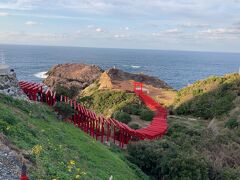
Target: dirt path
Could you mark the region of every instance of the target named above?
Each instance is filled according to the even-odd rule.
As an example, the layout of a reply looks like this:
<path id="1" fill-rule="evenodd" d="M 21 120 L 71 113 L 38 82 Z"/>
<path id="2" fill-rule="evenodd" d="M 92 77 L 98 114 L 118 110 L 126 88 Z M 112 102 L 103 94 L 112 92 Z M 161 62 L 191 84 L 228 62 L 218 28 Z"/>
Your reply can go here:
<path id="1" fill-rule="evenodd" d="M 140 117 L 135 115 L 131 115 L 132 120 L 128 125 L 134 124 L 138 124 L 140 127 L 141 128 L 147 127 L 150 123 L 152 121 L 145 121 L 141 119 L 140 118 Z"/>

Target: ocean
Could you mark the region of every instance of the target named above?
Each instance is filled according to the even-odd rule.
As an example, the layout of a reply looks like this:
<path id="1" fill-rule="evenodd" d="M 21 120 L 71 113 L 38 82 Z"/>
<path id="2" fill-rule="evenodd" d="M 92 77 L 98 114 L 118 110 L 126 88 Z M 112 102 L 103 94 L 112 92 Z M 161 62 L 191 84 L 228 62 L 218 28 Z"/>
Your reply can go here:
<path id="1" fill-rule="evenodd" d="M 41 82 L 44 72 L 48 71 L 53 65 L 63 63 L 79 63 L 94 64 L 99 66 L 104 69 L 115 67 L 131 73 L 142 73 L 157 77 L 167 82 L 171 86 L 176 89 L 179 89 L 200 79 L 203 79 L 211 75 L 222 75 L 239 71 L 240 63 L 240 54 L 236 53 L 224 53 L 202 52 L 172 51 L 150 50 L 118 49 L 96 48 L 68 47 L 39 46 L 11 45 L 0 45 L 0 53 L 3 54 L 5 63 L 11 66 L 15 71 L 19 80 L 23 80 Z"/>

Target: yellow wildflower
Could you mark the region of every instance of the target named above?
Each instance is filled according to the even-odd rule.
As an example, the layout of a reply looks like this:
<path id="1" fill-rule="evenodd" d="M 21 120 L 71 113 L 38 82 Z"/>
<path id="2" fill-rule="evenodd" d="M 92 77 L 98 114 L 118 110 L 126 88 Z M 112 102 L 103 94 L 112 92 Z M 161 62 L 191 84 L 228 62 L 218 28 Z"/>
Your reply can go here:
<path id="1" fill-rule="evenodd" d="M 84 172 L 81 172 L 82 175 L 86 175 L 88 173 Z"/>
<path id="2" fill-rule="evenodd" d="M 75 161 L 73 160 L 71 160 L 70 159 L 69 164 L 74 165 L 75 165 Z"/>
<path id="3" fill-rule="evenodd" d="M 39 153 L 41 153 L 43 149 L 41 145 L 35 145 L 32 149 L 32 154 L 36 155 L 37 156 L 41 154 Z"/>
<path id="4" fill-rule="evenodd" d="M 75 179 L 76 177 L 76 179 L 80 179 L 80 175 L 76 175 Z"/>

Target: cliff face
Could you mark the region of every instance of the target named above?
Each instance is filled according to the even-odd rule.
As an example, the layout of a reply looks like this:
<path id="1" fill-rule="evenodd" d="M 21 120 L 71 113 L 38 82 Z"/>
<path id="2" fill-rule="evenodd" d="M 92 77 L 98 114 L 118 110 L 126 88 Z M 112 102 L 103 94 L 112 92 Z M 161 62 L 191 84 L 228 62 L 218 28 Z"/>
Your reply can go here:
<path id="1" fill-rule="evenodd" d="M 113 69 L 113 68 L 106 71 L 101 75 L 100 80 L 100 88 L 105 89 L 103 88 L 117 89 L 119 88 L 124 90 L 128 90 L 132 91 L 132 86 L 131 82 L 137 81 L 135 82 L 141 82 L 148 86 L 151 86 L 157 88 L 161 88 L 172 89 L 167 83 L 155 77 L 150 76 L 142 74 L 134 74 L 126 72 L 125 72 L 119 69 Z"/>
<path id="2" fill-rule="evenodd" d="M 98 67 L 93 65 L 79 64 L 60 64 L 51 68 L 49 72 L 48 71 L 48 76 L 44 81 L 44 82 L 47 86 L 55 88 L 58 85 L 60 85 L 68 88 L 72 86 L 74 86 L 80 89 L 81 90 L 85 88 L 91 84 L 95 81 L 99 79 L 100 75 L 102 74 L 102 70 Z"/>
<path id="3" fill-rule="evenodd" d="M 170 106 L 174 101 L 176 95 L 176 91 L 172 88 L 165 82 L 155 77 L 150 76 L 142 74 L 134 74 L 122 71 L 123 70 L 115 69 L 110 69 L 106 71 L 101 75 L 99 83 L 100 85 L 99 89 L 121 90 L 126 91 L 133 91 L 133 83 L 134 81 L 141 82 L 144 84 L 143 91 L 147 93 L 151 96 L 155 98 L 158 102 L 166 106 Z"/>

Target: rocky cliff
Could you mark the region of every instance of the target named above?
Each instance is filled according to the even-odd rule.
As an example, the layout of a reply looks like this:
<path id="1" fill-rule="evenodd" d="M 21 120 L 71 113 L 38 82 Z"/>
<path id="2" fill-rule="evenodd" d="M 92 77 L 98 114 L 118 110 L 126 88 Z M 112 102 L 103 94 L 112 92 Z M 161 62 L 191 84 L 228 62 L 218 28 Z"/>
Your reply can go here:
<path id="1" fill-rule="evenodd" d="M 105 89 L 103 88 L 120 89 L 128 90 L 132 91 L 132 86 L 131 82 L 137 81 L 135 82 L 141 82 L 145 84 L 146 85 L 151 86 L 157 88 L 161 88 L 172 89 L 167 83 L 155 77 L 150 76 L 143 74 L 134 74 L 122 71 L 123 70 L 113 68 L 108 70 L 107 70 L 101 75 L 100 80 L 100 88 Z"/>
<path id="2" fill-rule="evenodd" d="M 81 90 L 85 88 L 91 84 L 95 81 L 98 80 L 102 72 L 101 68 L 98 67 L 94 65 L 78 64 L 60 64 L 51 68 L 49 72 L 48 71 L 48 76 L 44 81 L 44 82 L 47 86 L 55 88 L 56 86 L 60 85 L 68 88 L 72 86 L 76 87 Z"/>
<path id="3" fill-rule="evenodd" d="M 1 93 L 15 97 L 21 98 L 25 98 L 26 97 L 20 89 L 18 85 L 18 81 L 15 73 L 13 72 L 10 72 L 0 75 L 0 93 Z"/>
<path id="4" fill-rule="evenodd" d="M 156 77 L 150 76 L 143 74 L 134 74 L 122 71 L 123 70 L 113 68 L 108 70 L 107 70 L 103 73 L 102 74 L 99 81 L 100 85 L 99 89 L 107 89 L 118 90 L 129 91 L 133 91 L 133 83 L 134 81 L 138 82 L 142 82 L 144 84 L 143 91 L 153 97 L 160 103 L 166 106 L 171 106 L 174 101 L 176 95 L 176 91 L 165 82 Z"/>

